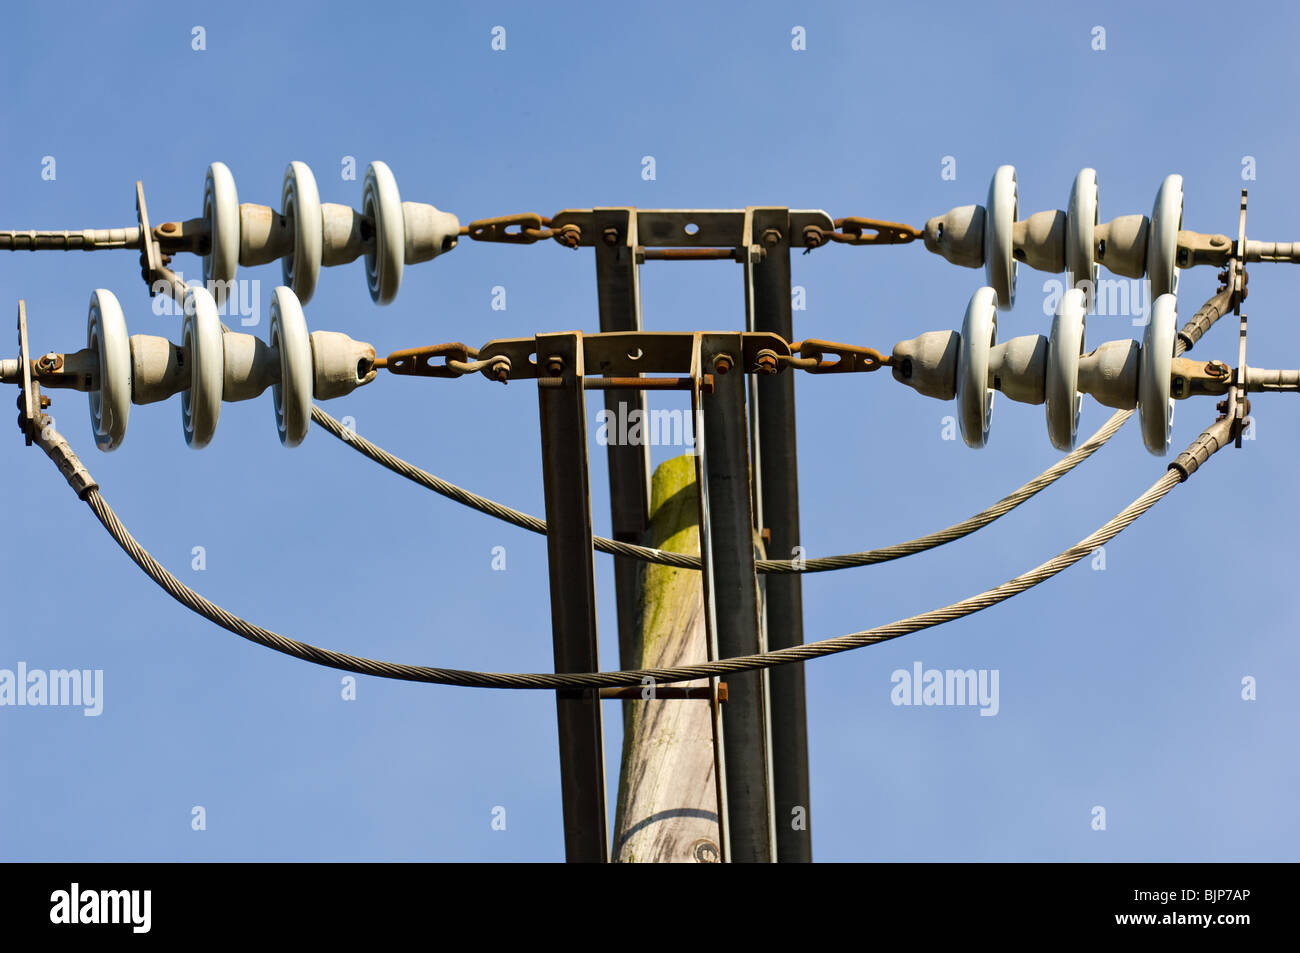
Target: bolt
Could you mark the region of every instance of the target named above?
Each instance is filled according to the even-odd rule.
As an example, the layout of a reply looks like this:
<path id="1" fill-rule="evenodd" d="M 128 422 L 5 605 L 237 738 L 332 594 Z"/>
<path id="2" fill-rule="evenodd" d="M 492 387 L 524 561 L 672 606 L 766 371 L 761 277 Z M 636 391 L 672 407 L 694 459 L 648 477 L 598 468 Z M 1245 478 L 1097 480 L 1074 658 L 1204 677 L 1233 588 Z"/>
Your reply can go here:
<path id="1" fill-rule="evenodd" d="M 824 236 L 822 231 L 817 225 L 807 225 L 803 230 L 803 237 L 806 248 L 816 248 L 821 246 L 824 241 Z"/>
<path id="2" fill-rule="evenodd" d="M 51 404 L 51 400 L 48 396 L 41 394 L 39 400 L 40 408 L 43 409 L 49 408 Z"/>
<path id="3" fill-rule="evenodd" d="M 557 377 L 561 376 L 564 370 L 565 364 L 563 358 L 557 355 L 553 355 L 547 358 L 546 365 L 547 372 L 550 376 Z"/>
<path id="4" fill-rule="evenodd" d="M 732 368 L 734 364 L 732 357 L 729 354 L 722 353 L 715 355 L 713 361 L 713 367 L 716 374 L 723 375 L 727 374 Z"/>
<path id="5" fill-rule="evenodd" d="M 570 248 L 578 248 L 580 243 L 581 235 L 581 230 L 576 224 L 567 224 L 561 227 L 556 237 L 560 244 Z"/>
<path id="6" fill-rule="evenodd" d="M 763 349 L 758 352 L 757 359 L 757 364 L 761 373 L 768 374 L 775 374 L 777 371 L 777 356 L 775 352 L 770 349 Z"/>
<path id="7" fill-rule="evenodd" d="M 504 384 L 508 382 L 510 371 L 510 362 L 504 358 L 499 358 L 490 365 L 490 372 L 493 379 Z"/>
<path id="8" fill-rule="evenodd" d="M 175 222 L 166 222 L 161 224 L 160 229 L 163 232 L 169 234 L 173 233 L 177 230 L 177 226 Z"/>
<path id="9" fill-rule="evenodd" d="M 692 847 L 692 852 L 696 861 L 702 863 L 717 863 L 720 859 L 720 851 L 717 845 L 711 841 L 706 839 L 702 839 L 695 842 Z"/>
<path id="10" fill-rule="evenodd" d="M 608 226 L 602 230 L 602 239 L 606 245 L 612 246 L 617 244 L 620 236 L 619 229 L 615 226 Z"/>
<path id="11" fill-rule="evenodd" d="M 769 247 L 773 247 L 779 243 L 781 239 L 781 233 L 778 229 L 770 228 L 764 231 L 762 235 L 763 244 Z"/>

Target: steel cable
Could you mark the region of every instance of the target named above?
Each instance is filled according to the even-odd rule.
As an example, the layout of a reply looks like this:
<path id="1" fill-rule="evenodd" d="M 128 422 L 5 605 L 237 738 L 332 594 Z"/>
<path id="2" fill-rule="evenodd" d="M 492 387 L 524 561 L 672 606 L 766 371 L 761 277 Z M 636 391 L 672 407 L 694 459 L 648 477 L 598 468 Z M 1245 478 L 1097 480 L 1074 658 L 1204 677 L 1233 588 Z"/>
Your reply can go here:
<path id="1" fill-rule="evenodd" d="M 239 636 L 295 658 L 346 671 L 403 680 L 478 688 L 556 690 L 671 683 L 801 662 L 878 643 L 973 614 L 1001 602 L 1047 580 L 1109 541 L 1171 491 L 1198 463 L 1178 472 L 1173 467 L 1145 492 L 1095 532 L 1052 559 L 996 587 L 950 605 L 864 631 L 758 654 L 680 667 L 589 673 L 496 673 L 401 664 L 350 655 L 301 642 L 244 620 L 195 592 L 158 563 L 126 529 L 69 448 L 65 452 L 74 465 L 63 470 L 84 474 L 87 485 L 80 493 L 110 535 L 145 573 L 182 605 Z M 1210 437 L 1207 430 L 1192 447 L 1201 447 L 1206 458 L 1227 442 L 1222 436 Z M 1191 448 L 1178 458 L 1180 462 L 1191 452 Z"/>
<path id="2" fill-rule="evenodd" d="M 1068 473 L 1093 454 L 1128 420 L 1134 411 L 1125 410 L 1117 412 L 1090 438 L 1046 470 L 997 502 L 967 519 L 943 529 L 909 541 L 869 551 L 800 560 L 756 559 L 757 572 L 768 574 L 816 573 L 881 563 L 919 553 L 967 536 L 1011 511 Z M 312 405 L 312 420 L 366 457 L 405 478 L 456 502 L 529 531 L 543 535 L 547 533 L 546 521 L 460 487 L 399 458 L 347 428 L 319 407 Z M 700 570 L 700 557 L 670 552 L 596 536 L 594 540 L 595 549 L 605 553 L 683 569 Z"/>

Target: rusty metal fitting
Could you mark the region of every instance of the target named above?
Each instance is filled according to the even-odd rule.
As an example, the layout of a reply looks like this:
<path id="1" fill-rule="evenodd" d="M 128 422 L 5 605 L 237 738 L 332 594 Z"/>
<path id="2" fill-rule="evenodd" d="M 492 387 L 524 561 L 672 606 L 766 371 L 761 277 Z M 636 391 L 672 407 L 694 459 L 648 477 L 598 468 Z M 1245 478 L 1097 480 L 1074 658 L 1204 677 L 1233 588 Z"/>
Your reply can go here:
<path id="1" fill-rule="evenodd" d="M 63 355 L 57 353 L 51 352 L 44 355 L 37 360 L 37 370 L 41 373 L 53 373 L 62 369 L 64 360 Z"/>
<path id="2" fill-rule="evenodd" d="M 825 239 L 823 230 L 818 226 L 809 224 L 803 230 L 803 238 L 805 247 L 810 249 L 819 247 L 824 243 Z"/>
<path id="3" fill-rule="evenodd" d="M 768 375 L 776 374 L 778 370 L 778 356 L 775 351 L 765 348 L 759 351 L 757 355 L 756 361 L 759 372 Z"/>
<path id="4" fill-rule="evenodd" d="M 550 376 L 559 377 L 563 374 L 565 363 L 562 357 L 557 355 L 552 355 L 547 358 L 545 364 L 546 371 Z"/>
<path id="5" fill-rule="evenodd" d="M 770 247 L 776 246 L 781 240 L 781 234 L 780 230 L 773 228 L 769 228 L 764 231 L 762 235 L 762 241 L 765 246 Z"/>
<path id="6" fill-rule="evenodd" d="M 723 375 L 727 374 L 734 367 L 734 361 L 730 354 L 722 353 L 714 356 L 713 361 L 713 368 L 716 374 Z"/>
<path id="7" fill-rule="evenodd" d="M 566 247 L 575 249 L 579 247 L 581 240 L 581 230 L 579 226 L 572 223 L 561 226 L 555 233 L 554 238 L 558 243 Z"/>
<path id="8" fill-rule="evenodd" d="M 492 361 L 489 369 L 492 379 L 503 384 L 508 383 L 511 369 L 511 364 L 509 359 L 504 356 L 500 356 Z"/>
<path id="9" fill-rule="evenodd" d="M 51 398 L 41 393 L 39 400 L 40 409 L 48 409 L 51 405 Z"/>
<path id="10" fill-rule="evenodd" d="M 602 232 L 602 239 L 605 244 L 611 246 L 618 244 L 620 236 L 619 229 L 615 226 L 606 226 Z"/>

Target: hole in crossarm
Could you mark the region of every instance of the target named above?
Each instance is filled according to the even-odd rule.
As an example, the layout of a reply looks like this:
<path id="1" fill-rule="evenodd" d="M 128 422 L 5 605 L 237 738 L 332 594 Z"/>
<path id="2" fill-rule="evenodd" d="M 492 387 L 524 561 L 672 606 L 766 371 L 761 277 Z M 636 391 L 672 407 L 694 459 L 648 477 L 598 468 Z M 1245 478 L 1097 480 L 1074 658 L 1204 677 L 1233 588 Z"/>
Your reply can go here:
<path id="1" fill-rule="evenodd" d="M 628 360 L 636 361 L 640 360 L 644 355 L 644 352 L 638 347 L 632 347 L 627 353 Z"/>
<path id="2" fill-rule="evenodd" d="M 690 236 L 694 236 L 698 234 L 699 230 L 698 224 L 692 222 L 685 225 L 684 228 L 685 233 Z"/>

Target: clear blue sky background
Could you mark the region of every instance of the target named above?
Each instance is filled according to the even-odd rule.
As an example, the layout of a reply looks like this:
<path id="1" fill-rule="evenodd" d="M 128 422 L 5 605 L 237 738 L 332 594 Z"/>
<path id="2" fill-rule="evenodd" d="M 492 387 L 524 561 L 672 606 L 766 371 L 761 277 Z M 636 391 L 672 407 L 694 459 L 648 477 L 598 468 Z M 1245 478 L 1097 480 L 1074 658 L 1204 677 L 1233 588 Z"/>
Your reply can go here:
<path id="1" fill-rule="evenodd" d="M 1098 169 L 1102 219 L 1149 210 L 1163 175 L 1185 175 L 1187 228 L 1234 233 L 1243 155 L 1256 157 L 1249 233 L 1277 241 L 1298 238 L 1295 11 L 1284 6 L 1171 5 L 1159 12 L 1126 4 L 937 6 L 749 3 L 407 5 L 15 5 L 4 12 L 0 227 L 79 228 L 133 223 L 133 181 L 143 178 L 155 221 L 199 215 L 204 168 L 218 158 L 232 167 L 242 201 L 276 204 L 286 163 L 308 161 L 326 200 L 360 206 L 361 182 L 340 180 L 341 157 L 389 162 L 403 195 L 471 218 L 606 205 L 721 208 L 774 203 L 918 223 L 953 206 L 982 201 L 997 164 L 1018 166 L 1022 212 L 1063 207 L 1078 168 Z M 1017 600 L 953 625 L 807 666 L 814 853 L 819 860 L 1294 860 L 1298 856 L 1295 526 L 1300 406 L 1288 395 L 1256 399 L 1257 440 L 1222 456 L 1109 547 L 1104 573 L 1085 562 Z M 98 719 L 68 709 L 0 709 L 0 858 L 31 860 L 551 860 L 563 857 L 553 697 L 360 679 L 356 702 L 340 700 L 340 673 L 270 653 L 190 615 L 141 576 L 38 452 L 5 430 L 0 667 L 103 668 L 106 706 Z M 110 456 L 93 451 L 83 394 L 55 394 L 53 413 L 124 520 L 160 560 L 209 597 L 275 630 L 360 655 L 453 667 L 532 671 L 551 667 L 544 540 L 465 510 L 375 467 L 318 429 L 294 452 L 278 445 L 269 398 L 224 406 L 215 442 L 201 453 L 185 448 L 176 400 L 133 409 L 126 445 Z M 940 438 L 945 407 L 878 375 L 798 380 L 804 540 L 815 556 L 906 540 L 972 514 L 1055 461 L 1040 409 L 998 399 L 990 447 L 979 452 Z M 1135 420 L 1080 470 L 978 536 L 902 562 L 804 580 L 807 638 L 844 634 L 954 600 L 1001 582 L 1079 540 L 1146 488 L 1164 468 L 1142 448 Z M 307 321 L 391 349 L 597 326 L 592 252 L 463 244 L 447 257 L 409 269 L 392 307 L 371 304 L 359 263 L 325 271 Z M 327 408 L 371 439 L 443 476 L 532 512 L 543 512 L 535 395 L 530 387 L 389 378 Z M 882 347 L 924 331 L 956 327 L 982 274 L 950 265 L 920 248 L 827 248 L 794 263 L 808 300 L 796 333 Z M 154 315 L 131 253 L 0 255 L 6 328 L 24 296 L 36 351 L 83 347 L 90 290 L 114 289 L 133 332 L 178 336 L 178 319 Z M 737 266 L 648 264 L 642 275 L 646 327 L 736 329 L 744 320 Z M 912 666 L 999 669 L 1001 712 L 891 706 L 890 672 Z M 1252 269 L 1250 355 L 1262 367 L 1300 363 L 1292 268 Z M 1001 318 L 1001 337 L 1047 331 L 1040 274 L 1022 270 L 1018 308 Z M 617 660 L 610 559 L 597 556 L 604 668 Z M 1174 449 L 1184 447 L 1215 412 L 1206 399 L 1178 407 Z M 1179 314 L 1187 318 L 1215 288 L 1213 268 L 1184 273 Z M 1224 320 L 1194 352 L 1235 362 L 1235 329 Z M 1124 317 L 1089 321 L 1089 344 L 1138 333 Z M 597 530 L 609 527 L 602 452 L 592 479 Z M 616 790 L 620 720 L 606 707 L 610 791 Z M 262 281 L 262 309 L 279 277 L 279 264 L 240 272 Z M 1080 433 L 1091 433 L 1110 413 L 1089 400 Z M 508 571 L 491 571 L 491 547 L 507 547 Z M 490 310 L 492 286 L 508 288 L 508 310 Z M 1242 677 L 1258 679 L 1258 701 L 1240 700 Z M 507 51 L 489 49 L 494 25 L 507 28 Z M 1106 807 L 1108 830 L 1091 830 L 1092 806 Z M 190 830 L 193 806 L 207 809 L 207 831 Z M 940 179 L 943 156 L 957 157 L 956 181 Z M 807 51 L 791 50 L 793 26 L 807 28 Z M 206 28 L 206 52 L 190 49 L 193 25 Z M 657 180 L 641 179 L 643 155 L 657 158 Z M 192 547 L 206 547 L 206 571 L 190 569 Z M 1089 47 L 1094 25 L 1106 27 L 1106 51 Z M 496 805 L 507 808 L 507 830 L 489 826 Z M 56 157 L 57 179 L 40 178 L 45 155 Z"/>

